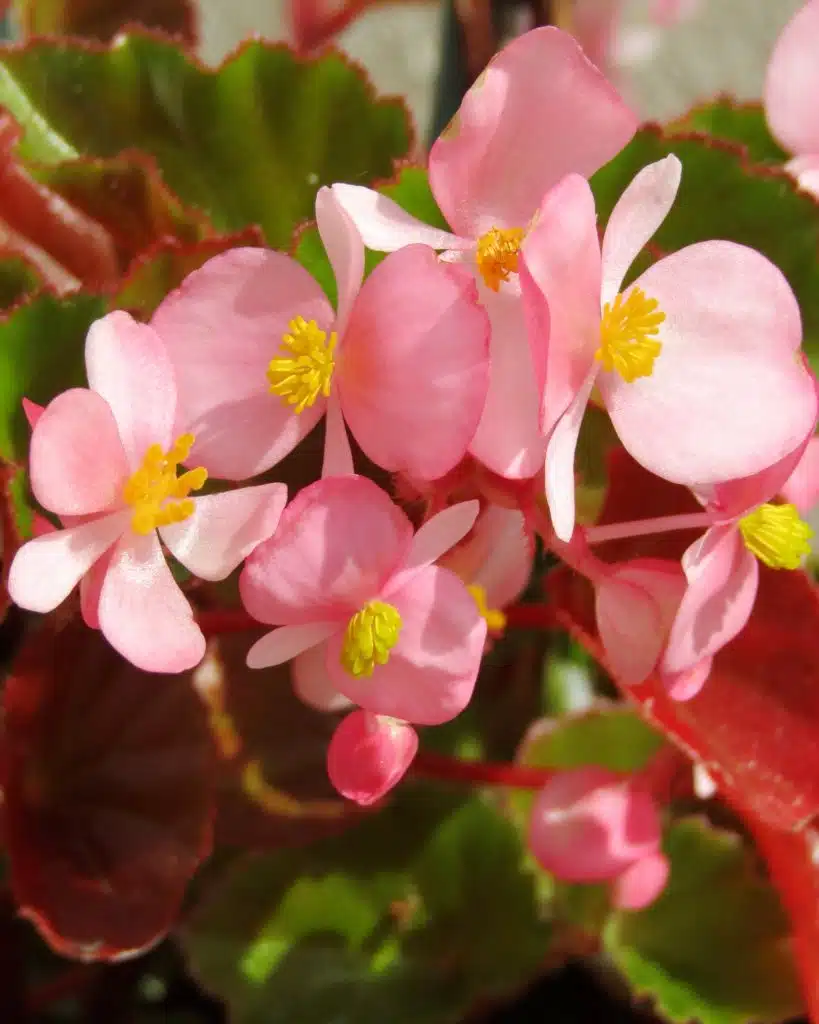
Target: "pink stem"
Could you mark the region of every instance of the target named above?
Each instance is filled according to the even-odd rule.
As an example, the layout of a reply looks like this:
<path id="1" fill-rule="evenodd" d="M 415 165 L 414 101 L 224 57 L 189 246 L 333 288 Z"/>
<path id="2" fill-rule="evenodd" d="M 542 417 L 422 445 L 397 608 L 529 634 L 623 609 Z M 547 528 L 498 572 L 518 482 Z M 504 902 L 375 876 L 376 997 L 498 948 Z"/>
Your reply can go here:
<path id="1" fill-rule="evenodd" d="M 410 770 L 417 777 L 442 781 L 454 781 L 482 785 L 534 790 L 540 789 L 554 776 L 555 771 L 551 769 L 522 766 L 513 763 L 480 761 L 466 761 L 428 751 L 419 751 Z"/>
<path id="2" fill-rule="evenodd" d="M 708 528 L 714 523 L 709 513 L 703 512 L 653 518 L 588 528 L 584 532 L 587 543 L 594 544 L 679 530 Z"/>

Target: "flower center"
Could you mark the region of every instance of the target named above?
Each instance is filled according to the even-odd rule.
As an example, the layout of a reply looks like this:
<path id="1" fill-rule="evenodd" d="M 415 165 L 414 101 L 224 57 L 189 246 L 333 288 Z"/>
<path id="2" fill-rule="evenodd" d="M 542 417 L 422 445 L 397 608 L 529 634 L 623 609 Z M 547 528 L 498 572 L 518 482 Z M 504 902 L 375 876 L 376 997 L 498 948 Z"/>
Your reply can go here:
<path id="1" fill-rule="evenodd" d="M 814 535 L 811 527 L 801 519 L 795 506 L 791 504 L 776 505 L 767 503 L 762 505 L 741 519 L 738 525 L 746 546 L 751 553 L 771 568 L 799 569 L 803 556 L 810 554 L 809 540 Z"/>
<path id="2" fill-rule="evenodd" d="M 295 413 L 301 413 L 307 407 L 313 405 L 319 396 L 329 397 L 331 380 L 335 365 L 333 355 L 337 339 L 336 333 L 332 332 L 328 338 L 327 333 L 319 328 L 314 320 L 306 321 L 300 315 L 289 322 L 290 333 L 283 335 L 282 350 L 284 354 L 271 360 L 267 372 L 271 392 L 280 396 L 287 404 L 295 406 Z"/>
<path id="3" fill-rule="evenodd" d="M 397 642 L 402 625 L 400 613 L 394 606 L 378 600 L 371 600 L 351 618 L 347 626 L 340 660 L 344 669 L 355 677 L 371 676 L 376 664 L 383 665 L 387 663 L 390 652 Z"/>
<path id="4" fill-rule="evenodd" d="M 489 608 L 487 602 L 487 595 L 484 587 L 478 584 L 474 584 L 467 587 L 474 600 L 480 615 L 486 621 L 488 629 L 493 632 L 501 632 L 505 629 L 507 620 L 506 616 L 502 610 Z"/>
<path id="5" fill-rule="evenodd" d="M 195 508 L 193 500 L 188 497 L 191 492 L 201 489 L 209 475 L 202 466 L 177 476 L 177 467 L 188 457 L 195 440 L 194 435 L 188 433 L 180 436 L 165 454 L 159 444 L 151 445 L 146 452 L 141 467 L 133 473 L 125 485 L 123 492 L 123 500 L 134 508 L 131 524 L 136 533 L 146 535 L 156 528 L 185 520 L 193 514 Z"/>
<path id="6" fill-rule="evenodd" d="M 507 281 L 512 273 L 517 273 L 519 252 L 525 231 L 520 228 L 501 229 L 492 228 L 477 240 L 476 263 L 486 285 L 495 292 L 499 291 L 501 282 Z"/>
<path id="7" fill-rule="evenodd" d="M 659 310 L 659 301 L 647 297 L 640 287 L 634 287 L 624 299 L 623 294 L 618 294 L 613 303 L 606 303 L 603 310 L 600 335 L 600 346 L 594 356 L 608 372 L 616 371 L 628 384 L 639 377 L 650 376 L 662 346 L 656 337 L 660 326 L 666 319 L 665 314 Z"/>

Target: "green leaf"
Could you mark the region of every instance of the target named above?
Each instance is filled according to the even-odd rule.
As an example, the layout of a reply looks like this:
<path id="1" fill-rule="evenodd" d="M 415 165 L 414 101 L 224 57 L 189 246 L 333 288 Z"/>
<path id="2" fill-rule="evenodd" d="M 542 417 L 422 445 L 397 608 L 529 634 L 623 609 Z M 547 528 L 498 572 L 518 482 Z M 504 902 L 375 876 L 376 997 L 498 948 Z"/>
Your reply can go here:
<path id="1" fill-rule="evenodd" d="M 788 923 L 772 887 L 760 877 L 739 836 L 715 829 L 702 819 L 686 819 L 673 826 L 666 835 L 665 850 L 671 861 L 670 882 L 661 897 L 647 909 L 636 913 L 613 913 L 603 935 L 607 949 L 638 995 L 652 995 L 660 1011 L 672 1021 L 714 1024 L 779 1021 L 801 1012 L 801 1004 L 790 951 Z"/>
<path id="2" fill-rule="evenodd" d="M 182 938 L 200 980 L 228 1002 L 233 1020 L 241 1024 L 455 1024 L 476 1000 L 502 994 L 528 980 L 537 970 L 546 952 L 548 930 L 535 913 L 532 881 L 520 870 L 522 851 L 514 829 L 487 804 L 478 799 L 459 807 L 423 788 L 407 786 L 391 806 L 335 839 L 321 841 L 297 852 L 240 860 L 185 927 Z"/>
<path id="3" fill-rule="evenodd" d="M 8 309 L 34 293 L 41 287 L 41 281 L 37 272 L 28 262 L 21 257 L 11 255 L 0 258 L 0 309 Z"/>
<path id="4" fill-rule="evenodd" d="M 710 102 L 698 105 L 666 127 L 670 134 L 683 134 L 687 132 L 699 132 L 726 141 L 739 143 L 746 147 L 749 156 L 752 160 L 760 162 L 784 163 L 789 157 L 772 136 L 768 127 L 763 105 L 758 102 L 739 102 L 729 97 L 721 97 Z"/>
<path id="5" fill-rule="evenodd" d="M 797 189 L 795 182 L 781 169 L 750 163 L 741 147 L 712 140 L 705 136 L 677 138 L 651 126 L 642 129 L 620 155 L 593 176 L 592 183 L 601 220 L 606 221 L 623 190 L 642 167 L 673 152 L 683 163 L 682 185 L 672 210 L 653 238 L 653 245 L 666 254 L 690 244 L 711 239 L 726 239 L 753 247 L 768 257 L 785 275 L 799 300 L 803 320 L 806 352 L 815 365 L 819 365 L 819 202 Z"/>
<path id="6" fill-rule="evenodd" d="M 218 231 L 234 231 L 259 223 L 270 246 L 286 247 L 297 224 L 311 217 L 317 187 L 340 180 L 363 184 L 391 175 L 394 161 L 408 153 L 412 134 L 402 102 L 397 100 L 375 100 L 362 72 L 335 53 L 304 61 L 286 48 L 252 40 L 215 72 L 192 61 L 171 42 L 136 34 L 119 39 L 109 48 L 92 49 L 67 41 L 35 40 L 22 49 L 5 51 L 0 57 L 0 104 L 8 107 L 26 131 L 19 152 L 25 158 L 50 164 L 84 155 L 111 158 L 127 148 L 140 148 L 155 157 L 167 183 L 181 199 L 205 212 Z"/>

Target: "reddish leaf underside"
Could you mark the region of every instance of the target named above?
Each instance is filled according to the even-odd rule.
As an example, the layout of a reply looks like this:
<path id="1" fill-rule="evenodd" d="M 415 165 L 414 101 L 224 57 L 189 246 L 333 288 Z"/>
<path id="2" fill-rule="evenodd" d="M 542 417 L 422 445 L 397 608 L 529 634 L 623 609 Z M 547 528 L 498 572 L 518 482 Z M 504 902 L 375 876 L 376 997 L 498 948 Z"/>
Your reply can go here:
<path id="1" fill-rule="evenodd" d="M 108 42 L 127 25 L 135 24 L 177 35 L 187 43 L 195 44 L 197 37 L 196 13 L 192 0 L 50 0 L 45 4 L 38 0 L 17 0 L 24 29 L 28 34 L 47 34 L 77 36 Z"/>
<path id="2" fill-rule="evenodd" d="M 80 959 L 115 959 L 151 945 L 173 925 L 189 878 L 210 849 L 214 752 L 204 709 L 191 684 L 190 675 L 171 676 L 147 675 L 129 665 L 97 634 L 76 621 L 58 631 L 50 621 L 28 640 L 5 686 L 2 749 L 5 836 L 9 857 L 12 891 L 23 915 L 31 919 L 58 953 Z"/>

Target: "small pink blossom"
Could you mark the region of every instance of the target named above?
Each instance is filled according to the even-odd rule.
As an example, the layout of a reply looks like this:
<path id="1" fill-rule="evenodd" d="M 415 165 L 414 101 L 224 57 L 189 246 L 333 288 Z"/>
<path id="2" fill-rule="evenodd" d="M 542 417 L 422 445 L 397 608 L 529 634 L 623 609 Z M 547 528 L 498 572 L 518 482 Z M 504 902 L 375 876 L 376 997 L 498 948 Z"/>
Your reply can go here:
<path id="1" fill-rule="evenodd" d="M 286 486 L 277 483 L 194 498 L 208 476 L 197 468 L 177 478 L 177 467 L 186 459 L 192 439 L 173 436 L 176 390 L 172 368 L 156 332 L 115 311 L 92 325 L 84 352 L 90 389 L 73 389 L 60 394 L 43 411 L 29 402 L 27 413 L 35 423 L 30 446 L 30 477 L 33 494 L 43 508 L 61 518 L 65 528 L 42 533 L 19 549 L 10 568 L 8 588 L 14 602 L 38 613 L 52 611 L 80 582 L 82 613 L 89 626 L 101 629 L 112 646 L 139 668 L 151 672 L 177 672 L 193 667 L 204 654 L 205 642 L 188 603 L 166 563 L 162 543 L 193 574 L 212 581 L 226 578 L 258 543 L 273 534 L 286 500 Z"/>
<path id="2" fill-rule="evenodd" d="M 418 748 L 418 735 L 410 724 L 362 710 L 356 710 L 343 719 L 334 732 L 328 749 L 327 764 L 329 778 L 341 795 L 363 806 L 376 802 L 397 784 L 411 765 Z"/>
<path id="3" fill-rule="evenodd" d="M 639 909 L 653 902 L 663 889 L 668 876 L 669 865 L 661 850 L 661 831 L 658 811 L 649 793 L 638 781 L 624 778 L 602 768 L 589 766 L 559 773 L 547 782 L 536 798 L 531 814 L 528 839 L 530 849 L 541 866 L 561 880 L 581 883 L 608 882 L 612 884 L 613 903 L 624 909 Z"/>
<path id="4" fill-rule="evenodd" d="M 257 668 L 310 657 L 309 672 L 316 678 L 322 669 L 327 681 L 314 682 L 328 700 L 334 692 L 372 713 L 418 724 L 440 724 L 458 715 L 470 701 L 481 659 L 487 628 L 473 598 L 455 573 L 432 564 L 469 531 L 478 513 L 477 500 L 454 505 L 428 520 L 415 534 L 408 518 L 377 485 L 362 476 L 324 478 L 301 491 L 285 509 L 276 534 L 250 556 L 240 578 L 240 591 L 247 610 L 259 621 L 280 627 L 258 641 L 248 653 L 248 666 Z"/>
<path id="5" fill-rule="evenodd" d="M 191 457 L 224 479 L 244 479 L 276 465 L 327 414 L 324 475 L 352 472 L 352 461 L 345 422 L 368 457 L 384 469 L 433 479 L 446 473 L 462 459 L 479 423 L 488 385 L 488 318 L 478 303 L 474 281 L 462 269 L 441 263 L 431 248 L 411 244 L 383 261 L 362 285 L 365 252 L 359 234 L 326 187 L 315 200 L 318 228 L 335 272 L 339 299 L 336 314 L 318 284 L 303 267 L 283 253 L 242 247 L 216 256 L 193 274 L 159 306 L 153 320 L 177 372 L 179 391 L 178 429 L 194 432 L 197 439 Z"/>
<path id="6" fill-rule="evenodd" d="M 757 251 L 730 242 L 714 241 L 691 245 L 659 260 L 620 294 L 628 268 L 668 214 L 679 186 L 681 167 L 676 157 L 670 156 L 641 170 L 626 190 L 611 214 L 601 246 L 598 240 L 594 200 L 587 181 L 570 174 L 545 197 L 536 223 L 523 244 L 521 267 L 524 300 L 536 323 L 538 306 L 548 307 L 551 322 L 544 396 L 544 426 L 549 438 L 546 459 L 546 494 L 556 535 L 565 541 L 572 535 L 575 519 L 574 458 L 581 422 L 593 389 L 597 388 L 623 445 L 638 462 L 663 479 L 697 488 L 759 473 L 799 446 L 817 416 L 813 376 L 800 358 L 801 322 L 798 303 L 782 273 Z"/>
<path id="7" fill-rule="evenodd" d="M 443 259 L 470 263 L 492 324 L 489 396 L 469 451 L 492 471 L 509 478 L 531 477 L 542 469 L 544 449 L 540 428 L 540 353 L 547 340 L 548 318 L 538 336 L 527 341 L 517 279 L 518 248 L 546 191 L 570 171 L 589 176 L 623 149 L 636 131 L 637 119 L 569 35 L 554 28 L 538 28 L 512 41 L 492 61 L 466 95 L 453 120 L 432 147 L 429 158 L 429 182 L 435 198 L 453 233 L 438 230 L 415 219 L 386 197 L 362 187 L 338 183 L 333 190 L 358 227 L 368 248 L 390 252 L 417 241 L 445 251 Z"/>

